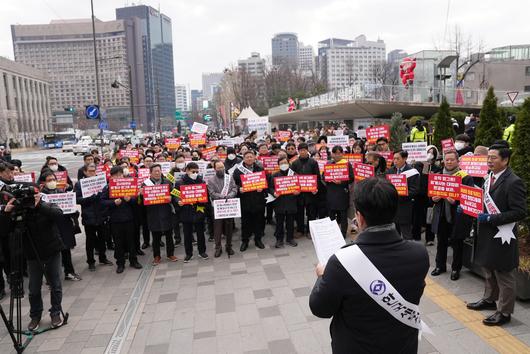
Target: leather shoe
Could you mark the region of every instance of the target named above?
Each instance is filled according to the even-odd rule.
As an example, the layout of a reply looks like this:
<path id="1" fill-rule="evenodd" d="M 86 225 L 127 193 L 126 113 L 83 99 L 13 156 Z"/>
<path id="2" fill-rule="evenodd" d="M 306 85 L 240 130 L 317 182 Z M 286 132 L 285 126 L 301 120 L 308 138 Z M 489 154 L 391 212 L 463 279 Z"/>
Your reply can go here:
<path id="1" fill-rule="evenodd" d="M 220 248 L 219 248 L 215 250 L 214 257 L 216 258 L 220 257 L 222 253 L 222 249 Z"/>
<path id="2" fill-rule="evenodd" d="M 470 303 L 469 303 L 465 306 L 469 309 L 474 310 L 495 309 L 496 309 L 496 304 L 493 300 L 492 302 L 482 299 L 476 302 Z"/>
<path id="3" fill-rule="evenodd" d="M 454 269 L 451 273 L 450 279 L 454 281 L 458 280 L 460 276 L 460 271 L 455 270 Z"/>
<path id="4" fill-rule="evenodd" d="M 226 246 L 226 251 L 229 256 L 231 256 L 235 254 L 231 246 Z"/>
<path id="5" fill-rule="evenodd" d="M 248 241 L 244 241 L 241 243 L 240 250 L 242 252 L 243 252 L 247 250 L 248 246 Z"/>
<path id="6" fill-rule="evenodd" d="M 116 271 L 116 273 L 121 274 L 119 273 L 123 273 L 124 269 L 124 266 L 122 265 L 118 265 Z"/>
<path id="7" fill-rule="evenodd" d="M 143 267 L 139 262 L 135 262 L 135 263 L 130 264 L 130 266 L 136 269 L 142 269 Z"/>
<path id="8" fill-rule="evenodd" d="M 500 312 L 495 312 L 494 314 L 490 316 L 483 320 L 483 324 L 489 326 L 500 326 L 511 321 L 511 315 L 506 316 L 504 315 Z"/>
<path id="9" fill-rule="evenodd" d="M 437 267 L 431 272 L 432 277 L 433 276 L 437 276 L 441 274 L 446 272 L 446 270 L 443 270 Z"/>
<path id="10" fill-rule="evenodd" d="M 261 240 L 255 240 L 255 244 L 257 248 L 262 249 L 266 248 L 265 247 L 265 246 L 262 242 Z"/>

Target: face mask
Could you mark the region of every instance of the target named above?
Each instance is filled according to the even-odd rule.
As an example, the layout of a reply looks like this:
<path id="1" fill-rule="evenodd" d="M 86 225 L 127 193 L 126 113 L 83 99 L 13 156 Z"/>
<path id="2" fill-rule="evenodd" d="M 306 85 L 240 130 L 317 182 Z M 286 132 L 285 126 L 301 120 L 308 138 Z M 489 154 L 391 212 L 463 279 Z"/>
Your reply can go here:
<path id="1" fill-rule="evenodd" d="M 186 164 L 187 163 L 176 163 L 176 167 L 181 170 L 185 168 Z"/>
<path id="2" fill-rule="evenodd" d="M 47 188 L 53 190 L 57 188 L 57 182 L 55 181 L 49 181 L 51 182 L 47 182 L 46 185 Z"/>
<path id="3" fill-rule="evenodd" d="M 289 169 L 289 165 L 287 164 L 283 164 L 279 166 L 281 171 L 287 171 Z"/>
<path id="4" fill-rule="evenodd" d="M 429 161 L 434 159 L 434 154 L 430 153 L 428 153 L 427 156 L 427 158 Z"/>
<path id="5" fill-rule="evenodd" d="M 237 157 L 236 156 L 235 154 L 228 154 L 228 156 L 227 156 L 229 160 L 233 160 Z"/>
<path id="6" fill-rule="evenodd" d="M 455 144 L 454 145 L 456 150 L 461 150 L 465 147 L 465 143 L 463 142 L 455 142 Z"/>
<path id="7" fill-rule="evenodd" d="M 47 166 L 54 172 L 58 171 L 58 165 L 54 165 L 56 164 L 52 165 Z"/>
<path id="8" fill-rule="evenodd" d="M 221 178 L 224 177 L 225 173 L 225 171 L 223 170 L 218 170 L 220 171 L 216 171 L 216 173 L 217 177 Z"/>
<path id="9" fill-rule="evenodd" d="M 198 177 L 198 173 L 189 173 L 188 175 L 192 180 L 196 180 Z"/>
<path id="10" fill-rule="evenodd" d="M 192 161 L 197 161 L 200 159 L 197 157 L 192 157 Z"/>
<path id="11" fill-rule="evenodd" d="M 128 176 L 130 172 L 128 168 L 124 168 L 123 170 L 123 174 L 124 176 Z"/>

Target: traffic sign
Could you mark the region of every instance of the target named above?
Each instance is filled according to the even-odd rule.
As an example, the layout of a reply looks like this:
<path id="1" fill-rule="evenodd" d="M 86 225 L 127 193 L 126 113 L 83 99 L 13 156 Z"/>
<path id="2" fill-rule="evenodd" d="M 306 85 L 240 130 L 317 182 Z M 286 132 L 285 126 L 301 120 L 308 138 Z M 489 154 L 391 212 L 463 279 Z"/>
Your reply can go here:
<path id="1" fill-rule="evenodd" d="M 518 95 L 519 92 L 517 91 L 511 91 L 506 93 L 508 97 L 512 104 L 513 104 Z"/>
<path id="2" fill-rule="evenodd" d="M 98 125 L 98 128 L 102 130 L 108 130 L 109 128 L 108 122 L 104 120 L 101 120 Z"/>
<path id="3" fill-rule="evenodd" d="M 132 129 L 136 129 L 137 126 L 136 121 L 135 122 L 134 120 L 130 122 L 130 128 Z"/>
<path id="4" fill-rule="evenodd" d="M 181 111 L 179 110 L 175 110 L 175 118 L 177 121 L 180 120 L 184 120 L 185 118 L 183 116 Z"/>
<path id="5" fill-rule="evenodd" d="M 206 113 L 203 117 L 204 120 L 208 122 L 211 121 L 212 118 L 211 115 L 207 114 Z"/>
<path id="6" fill-rule="evenodd" d="M 85 115 L 87 119 L 98 119 L 100 116 L 100 109 L 98 105 L 87 105 L 85 109 Z"/>

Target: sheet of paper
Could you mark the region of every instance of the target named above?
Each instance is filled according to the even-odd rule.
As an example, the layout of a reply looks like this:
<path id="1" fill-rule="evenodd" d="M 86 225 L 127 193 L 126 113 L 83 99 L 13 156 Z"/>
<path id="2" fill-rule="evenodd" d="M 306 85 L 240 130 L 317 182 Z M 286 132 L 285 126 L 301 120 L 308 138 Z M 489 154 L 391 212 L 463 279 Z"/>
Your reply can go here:
<path id="1" fill-rule="evenodd" d="M 319 263 L 326 264 L 329 258 L 338 250 L 346 244 L 340 229 L 336 221 L 332 221 L 329 217 L 324 219 L 314 220 L 309 222 L 310 231 Z"/>

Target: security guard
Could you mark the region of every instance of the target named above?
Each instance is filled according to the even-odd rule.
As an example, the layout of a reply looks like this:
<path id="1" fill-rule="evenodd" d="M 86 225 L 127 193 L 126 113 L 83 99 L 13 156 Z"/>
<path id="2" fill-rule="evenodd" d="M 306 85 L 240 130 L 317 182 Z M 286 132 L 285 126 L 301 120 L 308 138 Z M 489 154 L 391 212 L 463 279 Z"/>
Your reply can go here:
<path id="1" fill-rule="evenodd" d="M 415 127 L 411 130 L 410 137 L 410 142 L 426 142 L 427 140 L 427 133 L 426 129 L 423 125 L 421 120 L 418 120 Z"/>
<path id="2" fill-rule="evenodd" d="M 508 141 L 509 145 L 511 146 L 512 144 L 515 131 L 515 124 L 516 118 L 514 115 L 510 115 L 508 118 L 509 123 L 508 127 L 505 128 L 503 135 L 503 140 Z"/>

